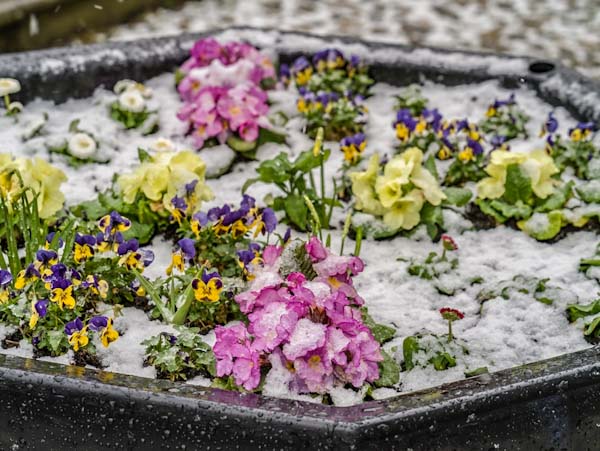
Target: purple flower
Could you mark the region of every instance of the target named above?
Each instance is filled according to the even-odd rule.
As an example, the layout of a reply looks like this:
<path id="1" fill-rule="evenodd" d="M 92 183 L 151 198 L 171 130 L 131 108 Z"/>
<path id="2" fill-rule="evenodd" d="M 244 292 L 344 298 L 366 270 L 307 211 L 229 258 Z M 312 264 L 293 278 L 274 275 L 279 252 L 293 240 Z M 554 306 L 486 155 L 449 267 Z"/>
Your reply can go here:
<path id="1" fill-rule="evenodd" d="M 90 329 L 97 332 L 102 330 L 106 328 L 108 324 L 108 318 L 105 316 L 95 316 L 90 319 L 88 323 Z"/>
<path id="2" fill-rule="evenodd" d="M 291 72 L 292 74 L 296 74 L 301 72 L 311 67 L 311 65 L 309 61 L 305 56 L 301 56 L 296 59 L 293 63 L 291 68 Z"/>
<path id="3" fill-rule="evenodd" d="M 119 244 L 118 249 L 117 251 L 118 255 L 124 255 L 130 252 L 136 252 L 139 248 L 139 243 L 137 239 L 134 238 Z"/>
<path id="4" fill-rule="evenodd" d="M 4 287 L 11 283 L 13 279 L 12 275 L 9 271 L 4 269 L 0 269 L 0 287 Z"/>
<path id="5" fill-rule="evenodd" d="M 200 226 L 200 227 L 204 227 L 208 222 L 208 216 L 206 213 L 202 212 L 198 212 L 192 216 L 192 220 L 193 220 L 197 221 Z"/>
<path id="6" fill-rule="evenodd" d="M 264 208 L 261 214 L 262 222 L 264 223 L 265 229 L 268 233 L 272 233 L 275 229 L 277 225 L 277 218 L 274 212 L 271 208 Z"/>
<path id="7" fill-rule="evenodd" d="M 70 336 L 74 333 L 82 330 L 84 326 L 82 321 L 78 316 L 76 319 L 66 324 L 64 330 L 66 335 Z"/>
<path id="8" fill-rule="evenodd" d="M 491 140 L 490 143 L 492 145 L 493 149 L 501 148 L 506 142 L 507 141 L 507 137 L 506 136 L 498 135 L 494 135 Z"/>
<path id="9" fill-rule="evenodd" d="M 255 199 L 251 196 L 244 194 L 242 199 L 240 203 L 240 210 L 244 211 L 247 214 L 250 210 L 254 208 L 256 203 Z"/>
<path id="10" fill-rule="evenodd" d="M 558 128 L 558 121 L 554 116 L 552 112 L 551 111 L 548 115 L 547 121 L 545 123 L 545 132 L 550 133 L 555 133 Z"/>
<path id="11" fill-rule="evenodd" d="M 470 138 L 467 138 L 467 147 L 472 149 L 473 153 L 473 155 L 481 155 L 483 152 L 483 148 L 481 144 L 477 141 L 474 140 Z"/>
<path id="12" fill-rule="evenodd" d="M 37 251 L 36 256 L 36 260 L 42 264 L 43 265 L 51 264 L 51 262 L 55 262 L 58 258 L 58 254 L 54 251 L 50 250 L 41 249 Z"/>
<path id="13" fill-rule="evenodd" d="M 94 236 L 90 235 L 82 235 L 78 233 L 76 233 L 75 238 L 75 243 L 76 243 L 82 246 L 86 245 L 90 247 L 93 247 L 96 243 L 96 239 Z"/>
<path id="14" fill-rule="evenodd" d="M 56 235 L 56 232 L 52 232 L 48 233 L 45 239 L 46 243 L 49 245 L 53 242 Z M 62 238 L 59 237 L 58 241 L 57 241 L 59 248 L 63 246 L 64 242 Z"/>
<path id="15" fill-rule="evenodd" d="M 508 98 L 504 100 L 500 100 L 496 99 L 493 104 L 492 107 L 497 110 L 498 109 L 504 106 L 507 106 L 516 104 L 515 98 L 515 94 L 511 92 L 511 94 Z"/>
<path id="16" fill-rule="evenodd" d="M 39 316 L 40 317 L 45 317 L 47 313 L 47 308 L 49 304 L 49 300 L 45 299 L 44 299 L 37 301 L 34 306 L 35 309 Z"/>
<path id="17" fill-rule="evenodd" d="M 195 241 L 193 240 L 188 238 L 184 238 L 180 240 L 179 240 L 177 244 L 178 244 L 182 251 L 185 258 L 189 261 L 190 261 L 196 256 Z"/>

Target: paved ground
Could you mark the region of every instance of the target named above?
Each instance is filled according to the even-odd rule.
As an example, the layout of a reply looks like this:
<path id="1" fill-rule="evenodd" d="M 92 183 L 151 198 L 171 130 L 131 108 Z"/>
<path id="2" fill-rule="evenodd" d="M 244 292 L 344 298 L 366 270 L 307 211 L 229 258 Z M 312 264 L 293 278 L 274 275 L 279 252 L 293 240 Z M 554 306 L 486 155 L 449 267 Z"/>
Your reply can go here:
<path id="1" fill-rule="evenodd" d="M 177 33 L 183 30 L 198 31 L 235 24 L 240 24 L 324 33 L 342 34 L 419 45 L 430 45 L 456 48 L 490 50 L 558 59 L 592 76 L 600 78 L 600 0 L 336 0 L 203 0 L 186 2 L 179 11 L 160 10 L 145 16 L 137 22 L 112 29 L 97 39 L 131 39 L 141 36 L 152 36 Z"/>

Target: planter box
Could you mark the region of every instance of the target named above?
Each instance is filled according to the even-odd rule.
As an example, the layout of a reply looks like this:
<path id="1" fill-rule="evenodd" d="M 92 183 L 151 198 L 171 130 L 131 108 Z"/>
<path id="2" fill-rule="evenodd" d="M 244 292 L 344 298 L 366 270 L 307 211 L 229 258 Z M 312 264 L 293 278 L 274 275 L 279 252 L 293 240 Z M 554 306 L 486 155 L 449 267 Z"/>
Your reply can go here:
<path id="1" fill-rule="evenodd" d="M 0 449 L 233 449 L 445 449 L 598 449 L 600 438 L 600 348 L 591 349 L 418 392 L 344 408 L 277 399 L 173 383 L 0 355 Z M 375 80 L 400 85 L 426 78 L 449 85 L 497 79 L 508 88 L 527 83 L 545 101 L 565 107 L 581 120 L 600 120 L 600 85 L 555 63 L 525 58 L 429 49 L 412 49 L 396 45 L 363 42 L 339 38 L 340 43 L 353 44 L 365 54 Z M 71 97 L 88 97 L 99 84 L 110 86 L 120 78 L 143 80 L 173 69 L 186 58 L 190 46 L 201 35 L 186 35 L 179 37 L 59 49 L 0 56 L 0 75 L 18 78 L 24 87 L 19 100 L 25 102 L 37 96 L 61 102 Z M 259 46 L 270 40 L 283 61 L 290 61 L 300 53 L 334 45 L 336 38 L 237 28 L 237 35 Z"/>

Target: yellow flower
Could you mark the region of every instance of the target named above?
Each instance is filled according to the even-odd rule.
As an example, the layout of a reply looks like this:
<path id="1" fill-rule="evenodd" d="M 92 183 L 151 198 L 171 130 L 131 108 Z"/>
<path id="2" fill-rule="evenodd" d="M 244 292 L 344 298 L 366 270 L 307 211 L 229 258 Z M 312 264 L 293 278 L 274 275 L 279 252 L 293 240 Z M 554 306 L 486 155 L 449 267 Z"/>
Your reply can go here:
<path id="1" fill-rule="evenodd" d="M 184 269 L 184 258 L 181 252 L 174 252 L 172 255 L 172 259 L 170 264 L 167 268 L 166 270 L 166 274 L 170 276 L 175 268 L 177 270 L 183 273 Z"/>
<path id="2" fill-rule="evenodd" d="M 50 300 L 58 305 L 61 310 L 63 309 L 63 306 L 65 306 L 69 309 L 73 309 L 76 303 L 74 298 L 72 294 L 73 286 L 71 285 L 65 288 L 56 288 L 52 289 L 51 293 Z"/>
<path id="3" fill-rule="evenodd" d="M 119 338 L 119 334 L 112 326 L 112 318 L 108 318 L 107 326 L 103 330 L 100 337 L 102 343 L 104 347 L 108 347 L 110 343 L 114 342 Z"/>
<path id="4" fill-rule="evenodd" d="M 203 301 L 207 300 L 211 302 L 216 302 L 219 300 L 220 294 L 223 288 L 221 280 L 218 278 L 210 278 L 206 283 L 202 280 L 196 278 L 193 282 L 193 287 L 196 301 Z"/>
<path id="5" fill-rule="evenodd" d="M 554 182 L 550 177 L 559 171 L 553 160 L 544 150 L 536 150 L 530 153 L 520 153 L 503 150 L 496 150 L 491 153 L 491 160 L 485 170 L 489 177 L 483 179 L 477 184 L 478 194 L 478 198 L 484 198 L 495 199 L 499 198 L 504 194 L 507 171 L 507 167 L 514 164 L 519 165 L 522 170 L 531 180 L 532 188 L 535 194 L 541 198 L 547 198 L 554 190 Z"/>
<path id="6" fill-rule="evenodd" d="M 38 211 L 41 218 L 45 219 L 53 216 L 63 206 L 65 198 L 59 186 L 68 179 L 63 172 L 51 165 L 46 161 L 40 158 L 31 159 L 23 158 L 12 159 L 10 155 L 2 154 L 0 158 L 0 189 L 9 199 L 17 196 L 26 188 L 30 188 L 33 192 L 27 191 L 27 200 L 32 201 L 37 194 Z"/>
<path id="7" fill-rule="evenodd" d="M 123 174 L 118 179 L 118 183 L 121 189 L 124 201 L 128 203 L 134 203 L 137 196 L 140 191 L 148 199 L 155 202 L 162 202 L 163 208 L 168 208 L 171 200 L 186 185 L 194 180 L 198 180 L 192 197 L 197 204 L 189 206 L 193 210 L 199 209 L 202 201 L 213 199 L 213 193 L 205 183 L 205 177 L 206 165 L 200 157 L 191 151 L 182 152 L 159 152 L 148 161 L 144 162 L 130 174 Z"/>
<path id="8" fill-rule="evenodd" d="M 89 338 L 87 334 L 87 326 L 80 331 L 75 331 L 69 338 L 69 343 L 73 348 L 73 350 L 77 352 L 80 347 L 86 347 L 89 342 Z"/>
<path id="9" fill-rule="evenodd" d="M 349 175 L 352 182 L 352 188 L 355 198 L 355 208 L 366 213 L 381 217 L 385 210 L 377 198 L 375 192 L 375 181 L 377 177 L 379 166 L 379 157 L 376 153 L 369 161 L 366 171 L 362 172 L 354 172 Z"/>
<path id="10" fill-rule="evenodd" d="M 409 230 L 416 226 L 420 221 L 420 212 L 424 203 L 424 197 L 422 192 L 417 189 L 413 189 L 390 207 L 383 216 L 384 224 L 392 229 L 401 229 Z"/>
<path id="11" fill-rule="evenodd" d="M 553 193 L 555 181 L 550 177 L 559 172 L 552 158 L 543 150 L 535 150 L 529 154 L 529 158 L 525 162 L 521 164 L 521 167 L 531 180 L 532 190 L 538 197 L 544 199 Z"/>

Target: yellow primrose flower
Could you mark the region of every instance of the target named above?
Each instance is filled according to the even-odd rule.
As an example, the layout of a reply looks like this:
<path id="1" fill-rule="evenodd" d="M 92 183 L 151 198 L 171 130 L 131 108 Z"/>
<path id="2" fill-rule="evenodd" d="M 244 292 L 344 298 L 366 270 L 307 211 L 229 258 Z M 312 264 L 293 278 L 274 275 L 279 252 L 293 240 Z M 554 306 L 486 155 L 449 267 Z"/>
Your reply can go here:
<path id="1" fill-rule="evenodd" d="M 551 177 L 559 171 L 555 164 L 553 159 L 543 150 L 535 150 L 528 155 L 529 157 L 526 161 L 521 164 L 521 167 L 531 180 L 532 190 L 538 197 L 544 199 L 554 192 L 555 181 Z"/>
<path id="2" fill-rule="evenodd" d="M 386 166 L 384 170 L 384 177 L 397 177 L 403 185 L 410 182 L 422 190 L 425 197 L 428 202 L 436 206 L 440 204 L 446 197 L 440 188 L 438 183 L 434 176 L 426 169 L 422 167 L 423 154 L 421 150 L 415 147 L 408 149 L 400 155 L 394 157 Z"/>
<path id="3" fill-rule="evenodd" d="M 205 183 L 205 177 L 206 165 L 200 157 L 191 151 L 181 152 L 159 152 L 148 161 L 144 162 L 130 174 L 123 174 L 117 180 L 123 194 L 123 198 L 126 203 L 134 203 L 137 195 L 141 192 L 150 200 L 162 203 L 165 208 L 169 206 L 171 199 L 187 184 L 194 180 L 198 180 L 193 192 L 196 205 L 189 206 L 194 210 L 200 207 L 201 201 L 213 199 L 213 193 Z"/>
<path id="4" fill-rule="evenodd" d="M 0 158 L 0 189 L 9 199 L 18 195 L 26 188 L 30 188 L 33 192 L 28 192 L 27 197 L 30 202 L 37 193 L 38 210 L 40 217 L 44 219 L 51 217 L 63 206 L 65 198 L 59 186 L 68 179 L 63 172 L 51 165 L 46 161 L 40 158 L 31 159 L 23 158 L 12 159 L 11 155 L 2 154 Z"/>
<path id="5" fill-rule="evenodd" d="M 495 199 L 499 198 L 504 194 L 507 171 L 507 167 L 514 164 L 518 164 L 523 171 L 531 180 L 532 188 L 535 194 L 541 198 L 547 198 L 554 190 L 554 182 L 550 177 L 559 171 L 553 160 L 544 150 L 538 150 L 528 153 L 511 152 L 506 150 L 496 150 L 491 153 L 491 160 L 485 170 L 489 177 L 483 179 L 477 184 L 478 194 L 478 198 L 484 198 Z"/>
<path id="6" fill-rule="evenodd" d="M 376 154 L 370 158 L 367 168 L 365 172 L 354 172 L 349 174 L 352 184 L 352 188 L 355 198 L 355 208 L 366 213 L 378 216 L 382 216 L 385 210 L 377 198 L 375 191 L 375 182 L 377 178 L 379 167 L 379 156 Z"/>
<path id="7" fill-rule="evenodd" d="M 392 229 L 401 229 L 409 230 L 416 226 L 420 221 L 420 212 L 424 203 L 424 195 L 419 189 L 414 189 L 396 202 L 387 210 L 383 216 L 383 220 L 384 224 Z"/>

